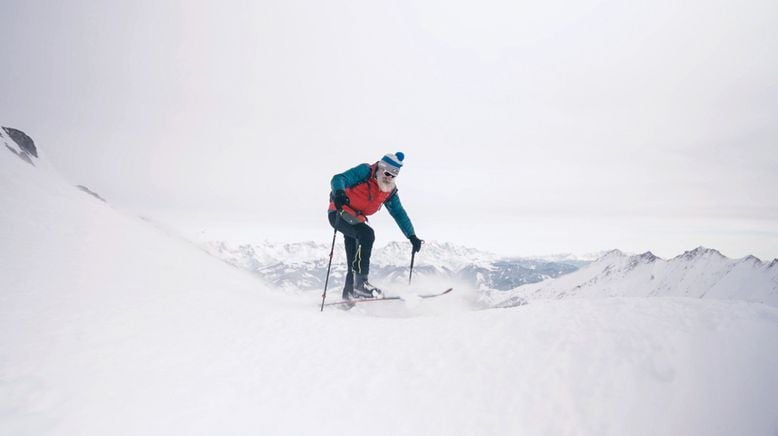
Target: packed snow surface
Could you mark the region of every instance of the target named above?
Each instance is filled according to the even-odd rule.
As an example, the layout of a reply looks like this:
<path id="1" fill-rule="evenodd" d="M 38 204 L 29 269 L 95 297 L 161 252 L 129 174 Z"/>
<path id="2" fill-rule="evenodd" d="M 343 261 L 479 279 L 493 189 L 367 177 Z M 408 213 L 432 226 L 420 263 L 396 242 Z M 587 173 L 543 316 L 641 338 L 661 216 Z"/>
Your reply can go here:
<path id="1" fill-rule="evenodd" d="M 591 435 L 776 435 L 778 424 L 778 309 L 763 303 L 675 297 L 535 300 L 515 308 L 478 310 L 466 289 L 433 300 L 363 304 L 349 311 L 330 309 L 320 312 L 318 294 L 291 294 L 272 289 L 252 276 L 139 219 L 127 216 L 62 181 L 56 174 L 0 148 L 0 435 L 194 435 L 235 434 L 398 435 L 578 434 Z"/>

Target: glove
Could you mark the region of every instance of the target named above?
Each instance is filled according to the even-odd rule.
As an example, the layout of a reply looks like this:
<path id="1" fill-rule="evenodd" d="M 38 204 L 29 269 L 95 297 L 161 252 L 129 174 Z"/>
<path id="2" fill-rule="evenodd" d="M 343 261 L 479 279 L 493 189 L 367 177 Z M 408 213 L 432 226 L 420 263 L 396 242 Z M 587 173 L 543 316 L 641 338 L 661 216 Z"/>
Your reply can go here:
<path id="1" fill-rule="evenodd" d="M 348 205 L 350 203 L 350 199 L 346 194 L 344 190 L 338 190 L 334 192 L 332 199 L 337 210 L 341 210 L 344 205 Z"/>
<path id="2" fill-rule="evenodd" d="M 415 253 L 420 251 L 422 244 L 424 241 L 419 239 L 416 235 L 412 235 L 408 237 L 408 238 L 412 245 L 413 252 Z"/>

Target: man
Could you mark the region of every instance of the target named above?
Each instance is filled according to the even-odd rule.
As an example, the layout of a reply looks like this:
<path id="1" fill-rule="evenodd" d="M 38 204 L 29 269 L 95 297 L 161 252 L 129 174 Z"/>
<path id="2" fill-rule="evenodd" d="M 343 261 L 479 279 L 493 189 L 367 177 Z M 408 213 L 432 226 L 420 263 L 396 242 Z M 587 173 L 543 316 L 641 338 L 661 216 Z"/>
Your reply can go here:
<path id="1" fill-rule="evenodd" d="M 349 267 L 343 292 L 343 299 L 382 297 L 382 291 L 368 282 L 371 252 L 375 237 L 373 229 L 367 224 L 367 217 L 375 213 L 385 204 L 387 209 L 411 244 L 414 253 L 421 249 L 422 242 L 416 235 L 411 222 L 400 201 L 395 182 L 403 165 L 404 153 L 398 152 L 393 154 L 387 154 L 380 160 L 372 165 L 364 163 L 334 176 L 331 181 L 331 192 L 328 216 L 330 224 L 344 235 L 347 263 Z"/>

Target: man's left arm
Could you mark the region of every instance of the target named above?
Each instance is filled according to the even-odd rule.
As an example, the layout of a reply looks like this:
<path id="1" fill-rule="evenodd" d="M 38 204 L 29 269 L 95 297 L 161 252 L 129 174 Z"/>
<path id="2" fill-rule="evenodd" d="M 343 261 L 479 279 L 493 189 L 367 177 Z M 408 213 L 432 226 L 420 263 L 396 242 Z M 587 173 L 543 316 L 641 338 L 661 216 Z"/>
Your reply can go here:
<path id="1" fill-rule="evenodd" d="M 396 191 L 385 204 L 388 211 L 402 231 L 404 235 L 408 238 L 415 234 L 414 228 L 408 215 L 401 203 L 398 193 Z"/>

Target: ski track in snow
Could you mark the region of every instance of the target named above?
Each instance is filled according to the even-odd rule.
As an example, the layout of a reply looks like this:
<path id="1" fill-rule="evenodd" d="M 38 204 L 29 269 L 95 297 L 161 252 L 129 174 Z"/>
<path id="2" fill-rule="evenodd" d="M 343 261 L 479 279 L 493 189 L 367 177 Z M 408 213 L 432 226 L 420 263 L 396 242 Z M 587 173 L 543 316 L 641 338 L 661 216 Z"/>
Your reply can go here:
<path id="1" fill-rule="evenodd" d="M 380 435 L 417 434 L 448 435 L 556 434 L 587 435 L 776 435 L 778 421 L 778 308 L 756 303 L 671 297 L 534 300 L 530 304 L 506 309 L 476 310 L 464 289 L 433 300 L 367 304 L 348 311 L 329 308 L 319 313 L 320 296 L 308 293 L 287 294 L 267 287 L 254 277 L 214 259 L 191 244 L 119 212 L 62 182 L 57 176 L 0 149 L 0 403 L 0 435 L 171 435 L 255 434 Z"/>

